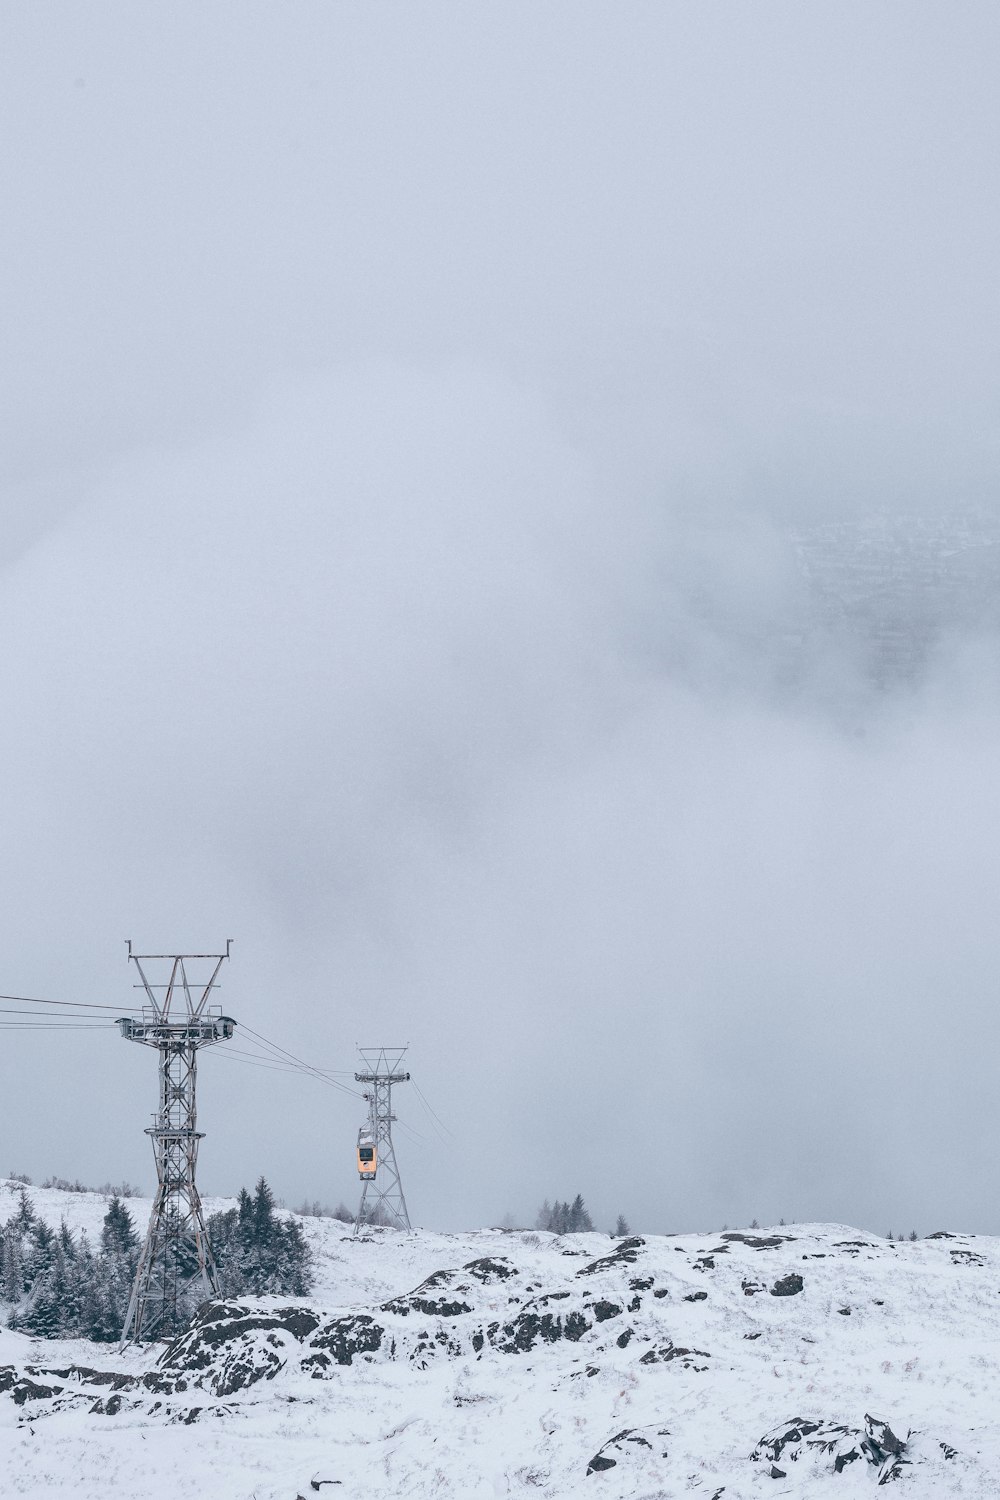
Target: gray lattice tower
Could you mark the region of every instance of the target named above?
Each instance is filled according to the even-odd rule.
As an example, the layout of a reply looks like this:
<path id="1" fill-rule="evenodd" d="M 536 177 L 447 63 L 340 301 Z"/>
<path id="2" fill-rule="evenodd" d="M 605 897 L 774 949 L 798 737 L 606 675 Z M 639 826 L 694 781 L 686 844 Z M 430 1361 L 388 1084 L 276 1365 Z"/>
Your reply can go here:
<path id="1" fill-rule="evenodd" d="M 129 942 L 129 959 L 136 965 L 146 997 L 141 1020 L 125 1017 L 118 1021 L 123 1037 L 157 1049 L 159 1056 L 159 1108 L 147 1133 L 152 1138 L 157 1174 L 157 1186 L 147 1233 L 142 1249 L 122 1334 L 122 1344 L 171 1335 L 204 1299 L 219 1295 L 218 1278 L 207 1235 L 196 1179 L 198 1144 L 203 1134 L 196 1129 L 196 1070 L 198 1049 L 232 1037 L 236 1023 L 208 1002 L 230 948 L 228 941 L 225 954 L 154 955 L 133 953 Z M 165 982 L 153 983 L 142 965 L 156 964 Z"/>
<path id="2" fill-rule="evenodd" d="M 392 1140 L 391 1125 L 395 1117 L 392 1112 L 392 1086 L 409 1080 L 410 1074 L 401 1070 L 407 1047 L 392 1049 L 359 1049 L 365 1068 L 355 1074 L 356 1081 L 366 1085 L 365 1096 L 369 1104 L 369 1116 L 372 1136 L 376 1144 L 376 1176 L 364 1182 L 359 1209 L 354 1228 L 354 1236 L 365 1223 L 381 1223 L 411 1232 L 411 1226 Z"/>

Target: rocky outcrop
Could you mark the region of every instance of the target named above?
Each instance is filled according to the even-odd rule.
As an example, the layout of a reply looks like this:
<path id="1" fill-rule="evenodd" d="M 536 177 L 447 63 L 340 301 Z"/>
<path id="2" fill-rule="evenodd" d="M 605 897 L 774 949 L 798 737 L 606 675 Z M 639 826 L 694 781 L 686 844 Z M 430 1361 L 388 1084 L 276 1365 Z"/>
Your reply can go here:
<path id="1" fill-rule="evenodd" d="M 802 1292 L 804 1287 L 803 1278 L 797 1273 L 791 1273 L 775 1281 L 770 1289 L 771 1296 L 782 1297 L 796 1295 Z"/>
<path id="2" fill-rule="evenodd" d="M 608 1440 L 589 1461 L 586 1471 L 587 1476 L 616 1468 L 623 1463 L 628 1467 L 636 1457 L 656 1454 L 664 1458 L 668 1456 L 666 1440 L 671 1435 L 665 1426 L 653 1424 L 648 1426 L 625 1429 Z"/>
<path id="3" fill-rule="evenodd" d="M 906 1451 L 907 1443 L 898 1438 L 887 1421 L 865 1414 L 863 1429 L 817 1419 L 794 1418 L 769 1432 L 758 1443 L 750 1455 L 751 1462 L 765 1463 L 772 1477 L 785 1477 L 792 1466 L 805 1462 L 810 1467 L 829 1470 L 836 1474 L 859 1462 L 876 1470 L 876 1483 L 882 1485 L 900 1477 L 909 1460 Z"/>

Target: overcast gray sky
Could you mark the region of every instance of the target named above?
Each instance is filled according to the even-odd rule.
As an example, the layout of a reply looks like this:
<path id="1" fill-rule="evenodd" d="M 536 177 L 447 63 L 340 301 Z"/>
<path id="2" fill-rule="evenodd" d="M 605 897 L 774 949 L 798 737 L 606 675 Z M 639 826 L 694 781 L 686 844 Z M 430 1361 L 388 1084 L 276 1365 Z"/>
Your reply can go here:
<path id="1" fill-rule="evenodd" d="M 231 1014 L 325 1068 L 353 1069 L 355 1043 L 411 1042 L 410 1067 L 452 1135 L 444 1142 L 403 1089 L 398 1149 L 415 1221 L 446 1228 L 533 1215 L 542 1197 L 582 1192 L 604 1225 L 620 1210 L 648 1231 L 811 1216 L 886 1228 L 1000 1230 L 996 1188 L 998 677 L 994 639 L 944 641 L 919 680 L 873 693 L 848 651 L 816 653 L 795 692 L 782 691 L 768 642 L 803 607 L 790 530 L 885 509 L 930 516 L 970 506 L 997 513 L 999 14 L 990 4 L 485 3 L 99 4 L 7 3 L 0 21 L 2 334 L 0 338 L 0 657 L 1 991 L 126 1005 L 132 998 L 123 938 L 160 951 L 236 942 L 222 998 Z M 151 1184 L 155 1058 L 109 1034 L 8 1032 L 0 1052 L 0 1168 Z M 263 1170 L 286 1200 L 353 1198 L 358 1103 L 319 1083 L 205 1056 L 200 1088 L 203 1190 L 228 1193 Z"/>

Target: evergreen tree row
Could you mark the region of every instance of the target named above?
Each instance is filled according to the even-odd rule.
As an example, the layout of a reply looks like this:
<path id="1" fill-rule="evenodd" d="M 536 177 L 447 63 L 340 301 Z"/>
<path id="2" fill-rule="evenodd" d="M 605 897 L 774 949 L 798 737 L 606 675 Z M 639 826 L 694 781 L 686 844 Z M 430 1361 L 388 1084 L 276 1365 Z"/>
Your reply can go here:
<path id="1" fill-rule="evenodd" d="M 92 1245 L 84 1232 L 74 1236 L 64 1221 L 56 1231 L 38 1216 L 24 1186 L 16 1212 L 0 1233 L 0 1308 L 9 1327 L 38 1338 L 84 1338 L 98 1342 L 112 1342 L 120 1338 L 136 1270 L 140 1245 L 136 1228 L 123 1201 L 115 1194 L 104 1217 L 99 1245 Z M 236 1209 L 210 1216 L 207 1226 L 224 1296 L 301 1295 L 309 1290 L 312 1279 L 310 1251 L 298 1223 L 284 1220 L 275 1212 L 273 1193 L 262 1176 L 253 1194 L 242 1189 Z"/>
<path id="2" fill-rule="evenodd" d="M 212 1215 L 206 1225 L 224 1297 L 237 1297 L 249 1295 L 305 1295 L 312 1285 L 311 1255 L 300 1225 L 293 1219 L 284 1220 L 277 1215 L 272 1192 L 262 1175 L 252 1196 L 242 1188 L 235 1209 Z"/>
<path id="3" fill-rule="evenodd" d="M 104 1218 L 99 1246 L 92 1246 L 85 1232 L 75 1238 L 64 1221 L 56 1232 L 37 1215 L 25 1188 L 21 1188 L 18 1210 L 5 1226 L 0 1241 L 0 1296 L 7 1309 L 7 1325 L 37 1338 L 83 1337 L 98 1342 L 112 1342 L 120 1336 L 136 1267 L 138 1240 L 131 1217 L 120 1198 L 114 1196 Z"/>
<path id="4" fill-rule="evenodd" d="M 581 1232 L 590 1232 L 594 1230 L 594 1226 L 581 1194 L 577 1194 L 572 1203 L 556 1201 L 551 1206 L 546 1198 L 539 1210 L 536 1221 L 536 1227 L 559 1235 Z"/>

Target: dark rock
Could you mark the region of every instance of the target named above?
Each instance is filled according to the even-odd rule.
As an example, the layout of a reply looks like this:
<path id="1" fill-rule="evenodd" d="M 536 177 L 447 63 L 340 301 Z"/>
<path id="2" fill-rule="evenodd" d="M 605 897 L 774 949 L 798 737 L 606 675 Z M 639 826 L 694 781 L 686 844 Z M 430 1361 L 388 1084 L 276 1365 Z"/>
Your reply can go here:
<path id="1" fill-rule="evenodd" d="M 663 1457 L 667 1456 L 662 1440 L 670 1436 L 667 1428 L 652 1425 L 641 1428 L 626 1429 L 618 1433 L 604 1444 L 588 1465 L 587 1474 L 604 1471 L 616 1466 L 620 1463 L 634 1458 L 643 1450 L 650 1452 L 659 1451 Z"/>
<path id="2" fill-rule="evenodd" d="M 878 1471 L 876 1482 L 881 1485 L 901 1477 L 903 1467 L 909 1462 L 903 1452 L 905 1445 L 895 1436 L 887 1422 L 866 1415 L 864 1432 L 841 1424 L 795 1418 L 763 1437 L 750 1456 L 753 1462 L 765 1461 L 774 1466 L 778 1460 L 796 1462 L 807 1452 L 831 1461 L 834 1472 L 839 1474 L 856 1462 L 866 1462 Z"/>
<path id="3" fill-rule="evenodd" d="M 630 1328 L 626 1328 L 616 1339 L 616 1343 L 619 1348 L 625 1348 L 631 1340 L 634 1334 L 634 1330 Z"/>
<path id="4" fill-rule="evenodd" d="M 319 1352 L 327 1352 L 338 1365 L 351 1365 L 355 1357 L 375 1353 L 381 1348 L 385 1330 L 369 1315 L 358 1314 L 339 1317 L 323 1327 L 310 1340 L 309 1347 Z M 318 1365 L 317 1360 L 303 1360 L 303 1365 Z"/>
<path id="5" fill-rule="evenodd" d="M 773 1479 L 787 1477 L 787 1472 L 779 1468 L 774 1464 L 772 1463 L 768 1471 L 769 1476 Z"/>
<path id="6" fill-rule="evenodd" d="M 765 1284 L 755 1281 L 745 1279 L 741 1281 L 741 1287 L 745 1296 L 752 1296 L 763 1293 L 767 1290 Z"/>
<path id="7" fill-rule="evenodd" d="M 710 1359 L 708 1352 L 669 1345 L 652 1348 L 640 1358 L 639 1362 L 643 1364 L 666 1363 L 679 1361 L 682 1367 L 700 1371 L 706 1370 L 708 1366 L 695 1363 L 695 1359 Z"/>
<path id="8" fill-rule="evenodd" d="M 571 1341 L 578 1341 L 592 1326 L 581 1313 L 575 1312 L 567 1315 L 564 1325 L 564 1337 Z"/>
<path id="9" fill-rule="evenodd" d="M 28 1374 L 41 1374 L 64 1381 L 83 1383 L 96 1386 L 109 1385 L 116 1389 L 124 1389 L 135 1385 L 135 1378 L 121 1373 L 95 1370 L 88 1367 L 71 1365 L 63 1369 L 40 1368 L 30 1365 L 25 1367 Z"/>
<path id="10" fill-rule="evenodd" d="M 525 1310 L 503 1328 L 501 1338 L 495 1340 L 494 1346 L 502 1352 L 521 1353 L 530 1351 L 538 1342 L 555 1343 L 564 1338 L 577 1342 L 592 1325 L 578 1312 L 568 1314 L 565 1319 L 556 1315 Z"/>
<path id="11" fill-rule="evenodd" d="M 490 1284 L 508 1279 L 517 1274 L 517 1270 L 508 1259 L 500 1257 L 483 1257 L 467 1263 L 463 1268 L 483 1284 Z"/>
<path id="12" fill-rule="evenodd" d="M 636 1277 L 630 1279 L 628 1284 L 630 1290 L 639 1292 L 651 1289 L 653 1285 L 653 1277 Z"/>
<path id="13" fill-rule="evenodd" d="M 766 1236 L 760 1236 L 750 1235 L 739 1232 L 728 1232 L 721 1235 L 722 1240 L 733 1243 L 739 1242 L 754 1250 L 764 1250 L 778 1247 L 784 1243 L 794 1242 L 795 1237 L 778 1235 Z"/>
<path id="14" fill-rule="evenodd" d="M 472 1306 L 465 1302 L 443 1298 L 434 1299 L 411 1294 L 408 1296 L 395 1299 L 381 1305 L 380 1311 L 406 1316 L 412 1311 L 427 1317 L 452 1318 L 473 1312 Z"/>
<path id="15" fill-rule="evenodd" d="M 866 1437 L 873 1448 L 883 1456 L 897 1456 L 902 1453 L 906 1444 L 896 1436 L 886 1421 L 871 1416 L 867 1413 L 864 1420 Z"/>
<path id="16" fill-rule="evenodd" d="M 950 1249 L 949 1253 L 953 1264 L 957 1265 L 962 1264 L 977 1266 L 981 1266 L 985 1264 L 984 1258 L 974 1252 L 963 1249 Z"/>
<path id="17" fill-rule="evenodd" d="M 838 1308 L 838 1314 L 845 1316 L 851 1316 L 852 1311 L 851 1307 L 844 1307 Z"/>
<path id="18" fill-rule="evenodd" d="M 186 1391 L 190 1385 L 209 1387 L 217 1396 L 227 1396 L 263 1380 L 272 1379 L 287 1365 L 287 1347 L 299 1344 L 319 1327 L 320 1319 L 311 1308 L 296 1306 L 262 1309 L 233 1302 L 209 1302 L 201 1306 L 189 1327 L 168 1344 L 158 1362 L 157 1370 L 142 1377 L 142 1384 L 148 1391 L 168 1394 Z"/>
<path id="19" fill-rule="evenodd" d="M 637 1261 L 639 1251 L 646 1243 L 641 1237 L 632 1237 L 620 1242 L 613 1253 L 598 1259 L 584 1267 L 580 1268 L 576 1274 L 580 1276 L 594 1274 L 598 1272 L 617 1268 Z"/>
<path id="20" fill-rule="evenodd" d="M 591 1309 L 594 1315 L 596 1322 L 601 1323 L 615 1317 L 620 1316 L 623 1310 L 621 1306 L 607 1300 L 599 1300 L 594 1303 Z M 630 1310 L 635 1311 L 638 1307 L 631 1307 Z"/>
<path id="21" fill-rule="evenodd" d="M 170 1373 L 210 1371 L 218 1364 L 220 1351 L 224 1351 L 226 1360 L 235 1356 L 234 1345 L 240 1342 L 247 1348 L 261 1345 L 261 1335 L 283 1332 L 294 1342 L 301 1342 L 319 1326 L 320 1318 L 310 1308 L 290 1307 L 264 1311 L 232 1302 L 208 1302 L 201 1306 L 190 1325 L 167 1346 L 157 1363 L 160 1370 Z"/>
<path id="22" fill-rule="evenodd" d="M 665 1288 L 655 1289 L 653 1294 L 655 1299 L 661 1299 L 666 1298 L 669 1294 L 669 1290 Z"/>
<path id="23" fill-rule="evenodd" d="M 683 1300 L 690 1303 L 707 1300 L 708 1295 L 706 1291 L 702 1290 L 684 1296 Z"/>
<path id="24" fill-rule="evenodd" d="M 802 1277 L 797 1273 L 791 1273 L 776 1280 L 771 1289 L 771 1296 L 790 1296 L 802 1293 L 804 1285 Z"/>
<path id="25" fill-rule="evenodd" d="M 706 1270 L 715 1269 L 715 1260 L 710 1256 L 706 1255 L 696 1259 L 693 1263 L 693 1268 L 702 1271 Z"/>
<path id="26" fill-rule="evenodd" d="M 39 1384 L 23 1375 L 8 1388 L 14 1404 L 22 1407 L 27 1402 L 48 1398 L 61 1393 L 64 1387 Z"/>
<path id="27" fill-rule="evenodd" d="M 758 1443 L 750 1456 L 751 1462 L 758 1462 L 765 1459 L 772 1463 L 781 1458 L 787 1448 L 792 1448 L 796 1450 L 791 1456 L 793 1460 L 798 1458 L 798 1450 L 808 1436 L 819 1431 L 820 1423 L 806 1419 L 794 1418 L 764 1436 Z"/>

